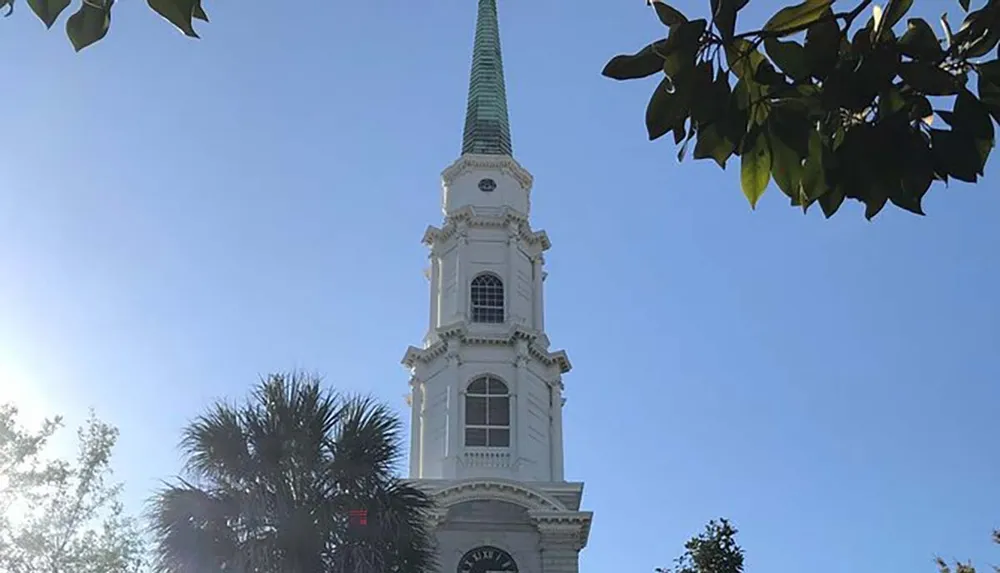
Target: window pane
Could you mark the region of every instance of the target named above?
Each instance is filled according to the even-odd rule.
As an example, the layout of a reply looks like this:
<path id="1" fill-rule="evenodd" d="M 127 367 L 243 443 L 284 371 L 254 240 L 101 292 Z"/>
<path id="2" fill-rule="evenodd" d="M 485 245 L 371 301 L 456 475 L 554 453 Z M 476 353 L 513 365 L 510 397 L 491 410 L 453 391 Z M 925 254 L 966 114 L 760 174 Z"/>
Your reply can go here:
<path id="1" fill-rule="evenodd" d="M 467 393 L 472 394 L 487 394 L 487 379 L 481 378 L 471 383 L 468 388 Z"/>
<path id="2" fill-rule="evenodd" d="M 501 398 L 493 397 L 489 399 L 488 424 L 492 426 L 506 426 L 510 424 L 509 398 L 505 397 Z"/>
<path id="3" fill-rule="evenodd" d="M 488 393 L 492 395 L 504 395 L 508 393 L 508 389 L 506 385 L 499 380 L 492 378 L 488 379 Z"/>
<path id="4" fill-rule="evenodd" d="M 465 423 L 468 425 L 483 425 L 487 424 L 487 398 L 483 397 L 474 397 L 470 396 L 466 398 L 466 418 Z"/>
<path id="5" fill-rule="evenodd" d="M 465 433 L 465 442 L 466 446 L 487 446 L 487 432 L 485 428 L 466 428 Z"/>
<path id="6" fill-rule="evenodd" d="M 492 447 L 509 447 L 510 437 L 509 429 L 500 429 L 492 428 L 488 430 L 489 434 L 489 438 L 488 445 Z"/>

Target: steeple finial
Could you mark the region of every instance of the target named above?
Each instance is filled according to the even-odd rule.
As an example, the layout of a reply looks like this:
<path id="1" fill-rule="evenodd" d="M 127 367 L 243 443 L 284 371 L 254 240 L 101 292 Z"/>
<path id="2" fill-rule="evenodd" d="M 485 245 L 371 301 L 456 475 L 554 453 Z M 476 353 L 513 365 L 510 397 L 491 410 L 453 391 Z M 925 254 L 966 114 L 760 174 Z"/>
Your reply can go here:
<path id="1" fill-rule="evenodd" d="M 499 35 L 496 0 L 478 0 L 478 13 L 463 140 L 462 153 L 512 156 L 512 149 Z"/>

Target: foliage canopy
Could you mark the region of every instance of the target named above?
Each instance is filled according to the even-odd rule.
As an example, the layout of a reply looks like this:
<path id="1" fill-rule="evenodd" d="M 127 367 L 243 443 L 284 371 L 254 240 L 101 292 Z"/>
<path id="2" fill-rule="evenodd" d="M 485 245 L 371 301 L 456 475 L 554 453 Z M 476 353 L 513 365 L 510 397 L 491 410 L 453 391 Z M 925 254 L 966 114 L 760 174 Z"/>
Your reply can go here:
<path id="1" fill-rule="evenodd" d="M 144 567 L 145 543 L 136 520 L 125 514 L 120 497 L 122 485 L 109 482 L 111 453 L 118 437 L 117 429 L 91 416 L 78 433 L 79 449 L 77 463 L 46 457 L 48 442 L 62 424 L 61 419 L 47 420 L 38 432 L 27 431 L 17 423 L 18 410 L 12 405 L 0 405 L 0 572 L 9 573 L 136 573 Z"/>
<path id="2" fill-rule="evenodd" d="M 75 50 L 79 51 L 101 40 L 107 35 L 111 22 L 111 12 L 116 0 L 80 0 L 78 7 L 67 19 L 65 24 L 68 37 Z M 201 0 L 147 0 L 148 6 L 186 35 L 193 38 L 198 37 L 193 25 L 194 19 L 208 22 L 208 18 L 202 6 Z M 47 28 L 51 28 L 74 0 L 25 0 L 35 14 Z M 5 16 L 9 16 L 13 11 L 16 0 L 0 0 L 0 9 L 6 8 Z"/>
<path id="3" fill-rule="evenodd" d="M 750 0 L 709 0 L 709 18 L 690 19 L 665 1 L 649 0 L 668 35 L 633 54 L 612 57 L 602 74 L 619 81 L 663 75 L 646 108 L 646 127 L 651 141 L 672 133 L 681 161 L 692 144 L 694 159 L 711 159 L 724 169 L 730 157 L 739 157 L 741 188 L 754 207 L 771 180 L 804 212 L 816 201 L 827 218 L 836 213 L 845 199 L 861 201 L 870 220 L 888 203 L 923 216 L 922 199 L 935 181 L 977 182 L 995 143 L 994 120 L 1000 122 L 1000 52 L 1000 0 L 989 0 L 979 9 L 970 11 L 970 0 L 957 0 L 966 16 L 956 31 L 944 14 L 941 18 L 942 39 L 923 18 L 905 18 L 915 0 L 886 0 L 884 7 L 862 0 L 848 11 L 835 11 L 834 0 L 808 0 L 781 8 L 757 31 L 737 32 L 737 17 Z M 861 15 L 871 13 L 862 26 Z"/>

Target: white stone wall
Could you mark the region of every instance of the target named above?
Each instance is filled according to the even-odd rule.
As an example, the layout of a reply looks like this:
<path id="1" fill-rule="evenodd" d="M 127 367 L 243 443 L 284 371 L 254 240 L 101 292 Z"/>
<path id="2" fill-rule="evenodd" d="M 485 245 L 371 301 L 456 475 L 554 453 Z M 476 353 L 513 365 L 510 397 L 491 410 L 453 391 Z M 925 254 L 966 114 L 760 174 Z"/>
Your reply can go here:
<path id="1" fill-rule="evenodd" d="M 524 344 L 462 344 L 456 340 L 448 340 L 448 351 L 415 368 L 415 384 L 411 415 L 414 451 L 411 456 L 411 477 L 423 479 L 459 479 L 469 477 L 500 477 L 524 481 L 550 482 L 563 480 L 561 433 L 556 430 L 561 422 L 561 379 L 557 367 L 544 365 L 538 359 L 524 356 Z M 507 448 L 477 448 L 464 446 L 465 388 L 472 380 L 487 374 L 506 382 L 511 394 L 511 446 Z"/>
<path id="2" fill-rule="evenodd" d="M 462 556 L 469 550 L 482 546 L 493 546 L 504 550 L 514 558 L 520 573 L 545 573 L 542 568 L 542 556 L 539 533 L 530 522 L 526 510 L 515 505 L 497 501 L 484 500 L 461 504 L 451 508 L 445 521 L 438 527 L 437 534 L 439 563 L 442 573 L 454 573 Z"/>
<path id="3" fill-rule="evenodd" d="M 442 208 L 446 215 L 472 205 L 478 209 L 497 209 L 507 206 L 528 217 L 530 206 L 529 198 L 530 190 L 530 179 L 527 189 L 524 185 L 524 180 L 519 178 L 508 169 L 503 168 L 505 161 L 496 161 L 501 158 L 484 158 L 485 167 L 469 169 L 460 171 L 452 178 L 446 178 L 443 187 L 443 199 Z M 492 192 L 483 192 L 478 188 L 479 181 L 484 178 L 493 179 L 497 186 Z"/>

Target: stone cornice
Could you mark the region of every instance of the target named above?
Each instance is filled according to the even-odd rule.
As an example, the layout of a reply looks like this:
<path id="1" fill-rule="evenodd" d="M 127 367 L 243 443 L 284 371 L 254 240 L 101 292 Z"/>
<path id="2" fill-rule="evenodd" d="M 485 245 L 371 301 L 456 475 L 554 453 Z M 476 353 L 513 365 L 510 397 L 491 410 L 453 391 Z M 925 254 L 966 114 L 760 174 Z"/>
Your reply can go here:
<path id="1" fill-rule="evenodd" d="M 529 510 L 529 515 L 542 537 L 542 544 L 551 547 L 565 546 L 576 551 L 583 549 L 589 541 L 593 512 L 587 511 L 559 511 Z"/>
<path id="2" fill-rule="evenodd" d="M 427 362 L 448 352 L 448 340 L 459 340 L 462 344 L 483 345 L 516 345 L 519 340 L 527 341 L 527 354 L 548 366 L 557 365 L 562 374 L 569 372 L 572 366 L 565 351 L 550 352 L 540 345 L 538 331 L 514 324 L 504 331 L 470 331 L 466 323 L 458 322 L 449 325 L 445 325 L 436 329 L 438 340 L 426 348 L 409 347 L 401 361 L 404 366 L 413 369 L 418 362 Z"/>
<path id="3" fill-rule="evenodd" d="M 560 515 L 574 513 L 567 510 L 559 500 L 532 487 L 527 483 L 497 478 L 473 478 L 442 484 L 437 484 L 415 480 L 413 484 L 427 489 L 439 509 L 445 510 L 451 506 L 472 501 L 490 500 L 507 502 L 527 509 L 531 515 Z"/>
<path id="4" fill-rule="evenodd" d="M 422 243 L 431 247 L 436 244 L 440 244 L 458 234 L 463 223 L 468 227 L 487 228 L 495 228 L 514 227 L 513 232 L 519 239 L 532 246 L 537 246 L 542 253 L 551 248 L 551 243 L 545 231 L 532 231 L 526 217 L 514 209 L 505 206 L 494 212 L 478 212 L 474 206 L 466 206 L 447 215 L 445 225 L 441 228 L 429 225 L 422 238 Z"/>
<path id="5" fill-rule="evenodd" d="M 441 173 L 443 186 L 449 186 L 460 176 L 470 171 L 479 170 L 497 170 L 514 178 L 523 189 L 530 194 L 533 181 L 533 176 L 514 159 L 508 156 L 496 155 L 464 154 Z"/>

